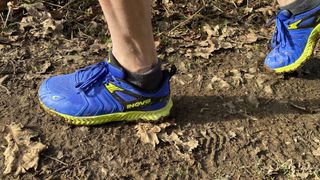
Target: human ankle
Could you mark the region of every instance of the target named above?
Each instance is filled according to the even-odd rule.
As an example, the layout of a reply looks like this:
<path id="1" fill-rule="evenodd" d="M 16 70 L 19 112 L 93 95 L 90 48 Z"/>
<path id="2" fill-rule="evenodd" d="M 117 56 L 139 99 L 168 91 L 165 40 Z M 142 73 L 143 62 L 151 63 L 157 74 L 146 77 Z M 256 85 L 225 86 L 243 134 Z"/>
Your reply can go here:
<path id="1" fill-rule="evenodd" d="M 140 68 L 140 71 L 131 71 L 122 66 L 112 52 L 110 52 L 110 64 L 117 67 L 121 67 L 126 73 L 126 77 L 125 80 L 137 87 L 143 90 L 151 91 L 157 89 L 160 85 L 162 83 L 163 75 L 160 62 L 157 62 L 157 63 L 145 68 Z"/>
<path id="2" fill-rule="evenodd" d="M 280 8 L 283 9 L 290 11 L 293 15 L 295 15 L 308 11 L 317 7 L 320 5 L 320 0 L 311 0 L 313 1 L 307 0 L 296 0 L 288 4 L 282 5 L 280 4 Z"/>
<path id="3" fill-rule="evenodd" d="M 137 51 L 139 50 L 123 51 L 113 50 L 112 52 L 113 56 L 117 58 L 118 63 L 127 71 L 133 73 L 144 73 L 149 71 L 152 67 L 158 63 L 157 56 L 156 58 L 156 53 L 148 52 L 153 50 L 152 49 L 148 49 L 143 52 Z"/>

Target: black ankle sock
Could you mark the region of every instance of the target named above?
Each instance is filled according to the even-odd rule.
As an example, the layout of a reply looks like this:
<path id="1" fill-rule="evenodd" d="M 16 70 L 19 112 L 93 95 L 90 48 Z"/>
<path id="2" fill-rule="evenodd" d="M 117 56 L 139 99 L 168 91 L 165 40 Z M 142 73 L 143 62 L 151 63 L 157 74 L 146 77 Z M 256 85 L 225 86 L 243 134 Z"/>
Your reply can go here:
<path id="1" fill-rule="evenodd" d="M 155 65 L 148 71 L 144 73 L 133 73 L 128 71 L 121 66 L 120 64 L 111 52 L 110 53 L 110 64 L 117 67 L 120 67 L 124 69 L 124 70 L 126 73 L 126 78 L 125 80 L 137 87 L 143 90 L 150 91 L 158 89 L 160 85 L 162 82 L 163 74 L 161 69 L 160 62 Z"/>
<path id="2" fill-rule="evenodd" d="M 310 10 L 315 8 L 320 5 L 320 0 L 297 0 L 292 3 L 288 5 L 281 7 L 281 9 L 289 10 L 293 15 L 296 15 Z"/>

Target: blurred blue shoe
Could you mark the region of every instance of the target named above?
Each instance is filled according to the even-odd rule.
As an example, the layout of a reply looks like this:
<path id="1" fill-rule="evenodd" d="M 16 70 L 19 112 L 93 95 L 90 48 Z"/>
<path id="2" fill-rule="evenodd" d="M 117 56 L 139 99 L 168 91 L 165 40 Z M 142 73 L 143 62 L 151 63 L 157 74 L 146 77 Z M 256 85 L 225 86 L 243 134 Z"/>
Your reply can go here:
<path id="1" fill-rule="evenodd" d="M 280 11 L 276 18 L 276 30 L 273 36 L 271 46 L 273 50 L 268 54 L 265 60 L 265 66 L 270 69 L 278 73 L 290 72 L 295 70 L 303 65 L 312 55 L 320 35 L 320 6 L 304 13 L 293 16 L 289 11 L 285 10 Z"/>

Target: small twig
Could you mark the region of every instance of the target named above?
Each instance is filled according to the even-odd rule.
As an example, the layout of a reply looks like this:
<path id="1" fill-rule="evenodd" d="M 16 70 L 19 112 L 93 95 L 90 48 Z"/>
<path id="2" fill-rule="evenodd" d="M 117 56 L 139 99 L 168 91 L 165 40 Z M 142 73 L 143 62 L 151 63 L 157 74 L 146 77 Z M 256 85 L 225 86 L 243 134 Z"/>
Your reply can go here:
<path id="1" fill-rule="evenodd" d="M 0 79 L 0 88 L 1 88 L 5 89 L 8 95 L 10 95 L 10 90 L 9 92 L 8 88 L 1 84 L 8 78 L 8 75 L 6 75 L 1 78 Z"/>
<path id="2" fill-rule="evenodd" d="M 0 18 L 3 23 L 4 23 L 5 20 L 4 19 L 2 13 L 0 13 Z"/>
<path id="3" fill-rule="evenodd" d="M 308 107 L 304 107 L 299 105 L 297 105 L 291 102 L 290 105 L 295 108 L 302 111 L 309 113 L 316 113 L 320 112 L 320 107 L 310 107 L 312 108 Z"/>
<path id="4" fill-rule="evenodd" d="M 206 0 L 202 0 L 203 5 L 206 6 L 207 5 L 205 1 Z"/>
<path id="5" fill-rule="evenodd" d="M 51 6 L 58 7 L 59 9 L 57 10 L 62 10 L 67 8 L 67 11 L 68 10 L 75 12 L 82 13 L 84 12 L 82 11 L 77 10 L 68 8 L 66 7 L 69 6 L 72 2 L 74 1 L 72 1 L 67 4 L 63 6 L 56 4 L 55 4 L 48 2 L 43 1 L 41 2 L 47 4 Z"/>
<path id="6" fill-rule="evenodd" d="M 307 111 L 307 108 L 302 106 L 297 105 L 291 102 L 290 101 L 290 105 L 295 108 L 303 111 Z"/>
<path id="7" fill-rule="evenodd" d="M 169 33 L 170 33 L 175 30 L 182 26 L 191 20 L 202 11 L 205 7 L 204 5 L 203 7 L 202 7 L 191 16 L 187 18 L 187 19 L 180 23 L 169 31 Z"/>
<path id="8" fill-rule="evenodd" d="M 49 158 L 50 159 L 54 160 L 66 166 L 68 166 L 68 164 L 56 158 L 48 156 L 45 155 L 45 157 Z"/>
<path id="9" fill-rule="evenodd" d="M 82 163 L 83 162 L 91 159 L 91 157 L 88 157 L 81 160 L 78 160 L 78 161 L 63 167 L 58 169 L 52 173 L 50 174 L 53 175 L 54 175 L 59 172 L 74 166 L 78 164 L 78 163 Z"/>
<path id="10" fill-rule="evenodd" d="M 11 17 L 12 11 L 13 7 L 12 9 L 13 3 L 12 2 L 8 2 L 7 4 L 8 8 L 8 12 L 5 20 L 4 25 L 3 27 L 6 28 L 7 26 L 7 22 L 8 22 L 10 15 Z"/>
<path id="11" fill-rule="evenodd" d="M 219 11 L 223 13 L 225 11 L 222 10 L 218 7 L 214 5 L 212 6 L 217 9 Z"/>
<path id="12" fill-rule="evenodd" d="M 234 8 L 238 8 L 238 7 L 234 1 L 232 1 L 231 4 L 232 4 L 236 7 Z"/>
<path id="13" fill-rule="evenodd" d="M 76 1 L 74 0 L 72 0 L 66 4 L 59 9 L 60 10 L 64 9 L 74 2 Z"/>

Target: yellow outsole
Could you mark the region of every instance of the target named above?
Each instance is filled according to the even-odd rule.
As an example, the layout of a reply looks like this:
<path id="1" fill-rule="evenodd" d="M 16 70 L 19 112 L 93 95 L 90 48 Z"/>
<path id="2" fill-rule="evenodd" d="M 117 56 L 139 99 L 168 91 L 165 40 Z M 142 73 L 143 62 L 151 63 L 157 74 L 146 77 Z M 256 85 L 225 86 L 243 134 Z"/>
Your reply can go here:
<path id="1" fill-rule="evenodd" d="M 294 63 L 284 67 L 273 69 L 276 73 L 282 73 L 294 71 L 296 70 L 303 65 L 306 61 L 310 59 L 313 53 L 315 47 L 319 38 L 320 34 L 320 24 L 315 27 L 315 28 L 311 33 L 309 38 L 308 39 L 306 46 L 302 54 Z"/>
<path id="2" fill-rule="evenodd" d="M 169 116 L 171 108 L 172 108 L 173 104 L 172 99 L 170 99 L 165 107 L 161 109 L 153 111 L 140 111 L 122 112 L 103 115 L 98 116 L 78 117 L 59 113 L 47 107 L 40 101 L 40 104 L 42 108 L 50 114 L 64 118 L 65 121 L 70 124 L 75 125 L 79 125 L 79 126 L 83 125 L 88 126 L 93 125 L 97 125 L 118 121 L 128 121 L 126 122 L 142 120 L 143 121 L 155 121 L 159 120 L 164 117 Z"/>

